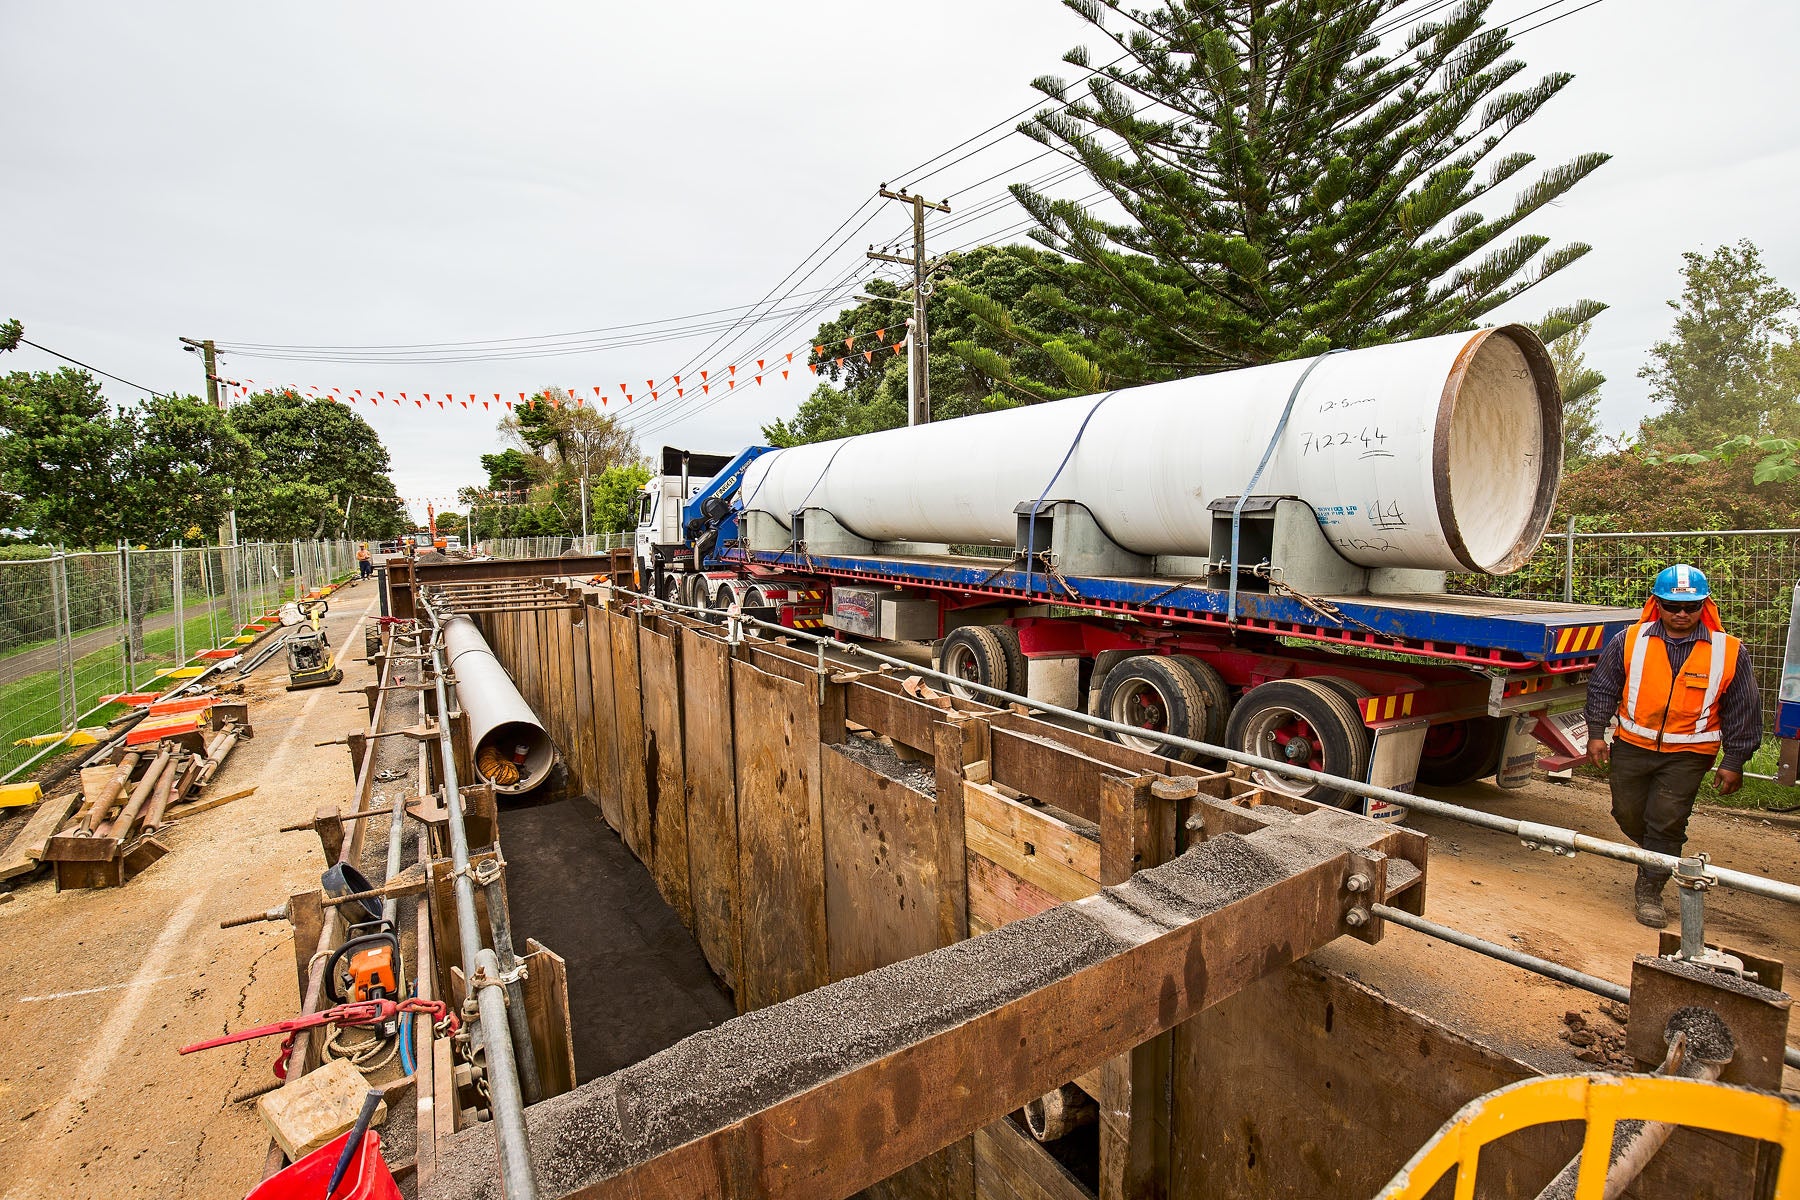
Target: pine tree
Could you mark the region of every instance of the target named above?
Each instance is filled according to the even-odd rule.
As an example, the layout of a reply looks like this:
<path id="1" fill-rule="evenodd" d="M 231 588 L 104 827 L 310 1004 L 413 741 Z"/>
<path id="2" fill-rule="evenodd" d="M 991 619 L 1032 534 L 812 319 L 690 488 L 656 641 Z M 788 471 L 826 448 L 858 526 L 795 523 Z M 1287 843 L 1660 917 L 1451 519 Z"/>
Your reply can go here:
<path id="1" fill-rule="evenodd" d="M 1487 0 L 1466 0 L 1438 19 L 1407 23 L 1396 0 L 1170 0 L 1144 10 L 1126 10 L 1115 0 L 1063 0 L 1126 55 L 1118 63 L 1094 67 L 1087 49 L 1076 48 L 1064 60 L 1092 73 L 1080 89 L 1055 77 L 1034 82 L 1055 103 L 1024 124 L 1022 131 L 1079 163 L 1110 201 L 1092 209 L 1015 184 L 1011 192 L 1037 223 L 1032 237 L 1069 258 L 1066 285 L 1041 287 L 1039 297 L 1073 320 L 1077 331 L 1044 339 L 1027 327 L 989 325 L 1016 346 L 1041 350 L 1054 367 L 1044 372 L 988 361 L 984 368 L 1021 399 L 1158 380 L 1460 330 L 1581 258 L 1590 247 L 1518 231 L 1523 222 L 1607 161 L 1607 154 L 1586 153 L 1517 185 L 1534 156 L 1501 146 L 1573 78 L 1559 71 L 1513 91 L 1508 87 L 1524 69 L 1504 28 L 1486 27 Z M 1557 337 L 1605 308 L 1585 300 L 1546 316 L 1543 331 Z M 1498 201 L 1501 215 L 1486 217 L 1474 207 Z"/>

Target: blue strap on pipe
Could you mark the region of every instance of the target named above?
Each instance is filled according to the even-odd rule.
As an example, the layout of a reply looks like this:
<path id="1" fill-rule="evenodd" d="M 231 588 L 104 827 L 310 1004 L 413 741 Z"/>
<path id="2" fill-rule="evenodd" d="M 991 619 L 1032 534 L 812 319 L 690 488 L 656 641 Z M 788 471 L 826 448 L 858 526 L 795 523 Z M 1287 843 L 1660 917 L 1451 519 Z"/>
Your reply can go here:
<path id="1" fill-rule="evenodd" d="M 1090 409 L 1083 419 L 1074 438 L 1059 465 L 1028 513 L 1028 534 L 1027 541 L 1025 590 L 1028 595 L 1032 587 L 1032 566 L 1035 556 L 1035 518 L 1050 490 L 1056 483 L 1080 442 L 1091 419 L 1102 405 L 1118 393 L 1117 388 L 1101 397 Z"/>
<path id="2" fill-rule="evenodd" d="M 1333 348 L 1316 357 L 1305 369 L 1291 390 L 1275 430 L 1252 477 L 1237 499 L 1232 516 L 1230 570 L 1228 584 L 1228 626 L 1235 626 L 1240 543 L 1241 514 L 1270 460 L 1284 432 L 1303 386 L 1312 373 L 1327 357 L 1343 351 Z"/>

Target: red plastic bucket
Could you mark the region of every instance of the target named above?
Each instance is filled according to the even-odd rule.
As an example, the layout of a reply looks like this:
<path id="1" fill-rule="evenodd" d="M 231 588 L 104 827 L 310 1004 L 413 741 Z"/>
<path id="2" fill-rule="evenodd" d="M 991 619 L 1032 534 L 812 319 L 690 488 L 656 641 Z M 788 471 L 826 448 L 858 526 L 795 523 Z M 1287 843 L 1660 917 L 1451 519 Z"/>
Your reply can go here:
<path id="1" fill-rule="evenodd" d="M 325 1188 L 349 1135 L 345 1133 L 264 1181 L 246 1196 L 246 1200 L 326 1200 Z M 331 1200 L 402 1200 L 402 1194 L 380 1152 L 380 1137 L 371 1129 L 365 1135 L 352 1161 Z"/>

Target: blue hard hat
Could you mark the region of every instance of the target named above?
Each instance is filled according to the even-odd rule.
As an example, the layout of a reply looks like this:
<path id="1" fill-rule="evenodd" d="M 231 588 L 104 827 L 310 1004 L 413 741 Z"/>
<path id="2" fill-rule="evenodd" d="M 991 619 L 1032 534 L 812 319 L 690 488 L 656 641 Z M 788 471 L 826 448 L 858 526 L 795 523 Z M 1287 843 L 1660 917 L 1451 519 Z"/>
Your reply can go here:
<path id="1" fill-rule="evenodd" d="M 1658 573 L 1653 582 L 1652 593 L 1657 599 L 1677 602 L 1703 600 L 1710 596 L 1710 587 L 1705 574 L 1698 568 L 1684 563 L 1667 567 Z"/>

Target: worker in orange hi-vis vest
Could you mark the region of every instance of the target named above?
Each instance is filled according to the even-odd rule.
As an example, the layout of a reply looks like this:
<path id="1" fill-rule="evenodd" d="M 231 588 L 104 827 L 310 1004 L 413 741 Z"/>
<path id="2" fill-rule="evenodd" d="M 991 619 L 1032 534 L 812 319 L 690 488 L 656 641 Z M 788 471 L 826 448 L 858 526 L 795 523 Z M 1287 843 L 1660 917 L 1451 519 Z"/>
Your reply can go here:
<path id="1" fill-rule="evenodd" d="M 1715 785 L 1722 796 L 1740 788 L 1744 764 L 1759 747 L 1762 734 L 1761 703 L 1748 657 L 1739 639 L 1725 633 L 1705 575 L 1696 567 L 1680 564 L 1665 568 L 1655 578 L 1640 621 L 1608 642 L 1590 679 L 1586 705 L 1589 761 L 1598 766 L 1609 763 L 1613 815 L 1624 834 L 1644 849 L 1681 857 L 1695 797 L 1708 769 L 1719 759 Z M 1639 866 L 1633 909 L 1638 922 L 1657 930 L 1668 924 L 1663 894 L 1671 872 Z M 1610 723 L 1614 737 L 1610 747 L 1602 735 Z"/>

